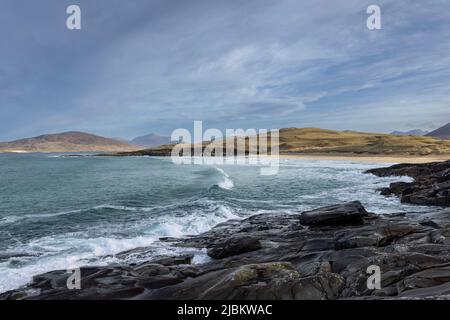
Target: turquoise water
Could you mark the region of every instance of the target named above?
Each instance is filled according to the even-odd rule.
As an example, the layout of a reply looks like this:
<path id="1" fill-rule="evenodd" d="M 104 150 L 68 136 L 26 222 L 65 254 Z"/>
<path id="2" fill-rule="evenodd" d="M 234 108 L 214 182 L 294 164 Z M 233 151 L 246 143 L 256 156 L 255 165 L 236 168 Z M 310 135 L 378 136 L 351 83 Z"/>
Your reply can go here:
<path id="1" fill-rule="evenodd" d="M 378 213 L 409 211 L 429 211 L 430 208 L 400 204 L 399 199 L 382 197 L 375 190 L 400 178 L 382 178 L 361 174 L 364 170 L 385 165 L 367 163 L 332 161 L 310 161 L 295 159 L 281 159 L 279 174 L 272 176 L 260 176 L 258 167 L 241 165 L 227 165 L 219 167 L 199 165 L 174 165 L 169 158 L 134 157 L 124 158 L 107 157 L 103 158 L 86 157 L 66 158 L 51 154 L 0 154 L 0 292 L 15 288 L 26 283 L 33 275 L 56 269 L 65 269 L 88 264 L 101 265 L 119 261 L 109 255 L 141 246 L 153 246 L 155 255 L 171 253 L 176 250 L 157 240 L 162 236 L 180 237 L 207 231 L 218 223 L 231 219 L 238 219 L 259 213 L 285 212 L 294 213 L 330 204 L 359 199 L 368 209 Z M 193 250 L 197 262 L 206 259 L 204 250 Z"/>

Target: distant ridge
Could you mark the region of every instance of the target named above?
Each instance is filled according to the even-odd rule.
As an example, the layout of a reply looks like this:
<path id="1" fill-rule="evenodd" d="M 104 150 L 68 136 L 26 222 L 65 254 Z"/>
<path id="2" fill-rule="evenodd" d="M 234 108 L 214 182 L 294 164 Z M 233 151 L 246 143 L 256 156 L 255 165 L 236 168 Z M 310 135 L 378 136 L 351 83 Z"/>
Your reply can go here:
<path id="1" fill-rule="evenodd" d="M 150 134 L 134 138 L 134 139 L 130 141 L 131 144 L 136 145 L 148 147 L 156 147 L 161 145 L 170 144 L 171 142 L 171 138 L 167 136 L 157 135 L 159 134 L 150 133 Z"/>
<path id="2" fill-rule="evenodd" d="M 0 143 L 0 152 L 120 152 L 133 151 L 140 148 L 114 139 L 99 136 L 83 132 L 72 131 L 55 134 L 46 134 L 35 137 L 22 139 L 9 142 L 4 142 Z"/>
<path id="3" fill-rule="evenodd" d="M 403 131 L 395 131 L 391 132 L 391 134 L 396 135 L 410 135 L 423 136 L 429 133 L 429 131 L 427 131 L 419 129 L 413 129 L 415 130 Z"/>
<path id="4" fill-rule="evenodd" d="M 450 139 L 450 123 L 447 123 L 447 124 L 427 134 L 427 136 L 436 137 L 436 138 L 445 139 Z"/>
<path id="5" fill-rule="evenodd" d="M 316 128 L 290 128 L 279 130 L 279 150 L 280 154 L 327 155 L 359 155 L 382 156 L 417 156 L 440 155 L 450 155 L 450 141 L 438 139 L 434 137 L 407 135 L 406 136 L 387 134 L 350 131 L 338 131 Z M 172 151 L 172 145 L 166 145 L 133 152 L 117 153 L 118 156 L 135 156 L 139 155 L 162 156 L 170 156 Z M 225 141 L 216 141 L 215 144 L 223 144 Z M 246 153 L 249 146 L 250 145 L 246 144 Z M 209 143 L 204 142 L 204 147 Z"/>

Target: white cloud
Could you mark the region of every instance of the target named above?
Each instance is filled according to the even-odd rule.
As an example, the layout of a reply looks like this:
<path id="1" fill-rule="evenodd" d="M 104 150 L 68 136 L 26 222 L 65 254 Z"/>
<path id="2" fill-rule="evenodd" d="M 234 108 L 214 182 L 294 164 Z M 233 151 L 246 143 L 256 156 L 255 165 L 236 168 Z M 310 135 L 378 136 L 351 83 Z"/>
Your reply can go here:
<path id="1" fill-rule="evenodd" d="M 431 0 L 425 4 L 407 0 L 391 1 L 380 0 L 384 30 L 373 32 L 367 30 L 365 9 L 372 2 L 357 0 L 334 1 L 318 0 L 300 1 L 294 0 L 237 2 L 232 0 L 216 2 L 199 0 L 190 2 L 130 0 L 118 16 L 116 7 L 107 12 L 98 9 L 105 3 L 82 2 L 80 6 L 89 6 L 91 14 L 90 27 L 83 30 L 82 37 L 62 41 L 56 32 L 46 39 L 44 48 L 40 47 L 39 59 L 30 55 L 36 48 L 34 42 L 25 47 L 12 43 L 21 53 L 17 61 L 9 59 L 7 86 L 0 86 L 0 92 L 9 91 L 8 101 L 0 101 L 12 113 L 15 108 L 23 110 L 33 103 L 47 119 L 55 117 L 67 127 L 102 128 L 107 132 L 117 129 L 130 136 L 148 124 L 166 131 L 192 120 L 211 120 L 230 127 L 237 120 L 246 121 L 249 127 L 259 125 L 304 125 L 311 123 L 326 127 L 367 125 L 384 132 L 383 120 L 376 121 L 375 109 L 384 112 L 387 107 L 396 115 L 385 121 L 400 127 L 406 120 L 400 115 L 404 110 L 401 100 L 409 97 L 411 111 L 408 115 L 408 123 L 425 116 L 420 112 L 426 99 L 431 120 L 437 117 L 448 99 L 442 93 L 442 83 L 450 71 L 449 43 L 450 27 L 440 0 Z M 22 70 L 25 57 L 30 61 L 32 77 L 11 74 L 11 70 Z M 34 123 L 42 123 L 41 130 L 52 126 L 44 118 L 39 122 L 37 112 L 27 119 L 30 129 Z M 57 64 L 71 49 L 77 53 L 66 59 L 71 63 Z M 22 14 L 18 11 L 8 15 Z"/>

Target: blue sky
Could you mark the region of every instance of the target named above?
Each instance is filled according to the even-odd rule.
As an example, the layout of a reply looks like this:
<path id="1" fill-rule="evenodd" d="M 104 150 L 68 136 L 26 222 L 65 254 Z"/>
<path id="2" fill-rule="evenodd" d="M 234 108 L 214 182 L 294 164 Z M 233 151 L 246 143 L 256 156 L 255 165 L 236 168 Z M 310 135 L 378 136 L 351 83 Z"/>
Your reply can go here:
<path id="1" fill-rule="evenodd" d="M 113 137 L 130 138 L 152 132 L 169 134 L 176 128 L 192 128 L 193 120 L 203 120 L 205 127 L 240 128 L 320 127 L 333 129 L 384 132 L 417 128 L 433 129 L 450 121 L 450 0 L 397 0 L 393 1 L 371 0 L 214 0 L 70 0 L 2 0 L 0 15 L 0 140 L 8 140 L 48 133 L 77 130 Z M 66 27 L 66 7 L 72 4 L 80 5 L 82 12 L 82 31 L 69 31 Z M 369 31 L 366 26 L 366 8 L 372 4 L 380 5 L 382 12 L 382 30 Z"/>

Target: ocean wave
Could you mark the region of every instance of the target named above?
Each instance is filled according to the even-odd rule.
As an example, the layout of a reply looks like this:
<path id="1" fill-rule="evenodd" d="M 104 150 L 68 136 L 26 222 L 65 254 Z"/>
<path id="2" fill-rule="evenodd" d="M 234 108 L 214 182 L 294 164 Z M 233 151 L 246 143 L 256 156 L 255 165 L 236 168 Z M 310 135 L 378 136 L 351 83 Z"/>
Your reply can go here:
<path id="1" fill-rule="evenodd" d="M 46 213 L 38 214 L 40 213 L 32 214 L 16 215 L 12 215 L 6 216 L 0 219 L 0 225 L 10 224 L 15 223 L 26 220 L 36 220 L 47 219 L 67 215 L 86 212 L 91 212 L 106 209 L 120 211 L 128 211 L 132 212 L 141 211 L 146 212 L 154 210 L 158 208 L 154 207 L 135 207 L 119 205 L 102 204 L 88 208 L 79 209 L 63 211 L 54 213 Z M 163 208 L 165 207 L 158 207 Z"/>
<path id="2" fill-rule="evenodd" d="M 233 189 L 234 185 L 233 179 L 232 181 L 230 177 L 223 169 L 217 167 L 213 167 L 221 174 L 221 179 L 217 184 L 217 186 L 221 188 L 226 190 L 230 190 Z"/>
<path id="3" fill-rule="evenodd" d="M 29 258 L 11 258 L 15 260 L 22 260 L 22 264 L 17 268 L 10 266 L 11 261 L 0 263 L 0 292 L 11 290 L 26 284 L 31 280 L 33 276 L 54 270 L 63 270 L 89 265 L 107 265 L 113 262 L 111 257 L 103 259 L 98 258 L 104 256 L 110 256 L 120 252 L 143 246 L 149 246 L 159 238 L 152 236 L 140 236 L 128 239 L 104 238 L 106 237 L 88 239 L 80 238 L 67 237 L 67 234 L 55 237 L 46 237 L 34 240 L 22 248 L 23 252 L 31 253 L 38 252 L 41 256 L 28 262 Z"/>
<path id="4" fill-rule="evenodd" d="M 134 237 L 115 237 L 107 236 L 89 237 L 88 234 L 95 234 L 95 229 L 99 229 L 106 235 L 115 233 L 120 226 L 96 225 L 82 232 L 68 233 L 43 237 L 32 240 L 27 243 L 21 243 L 10 248 L 10 252 L 26 252 L 30 256 L 20 257 L 11 255 L 10 259 L 3 260 L 0 264 L 0 292 L 14 289 L 27 283 L 33 276 L 54 270 L 64 270 L 77 267 L 93 265 L 101 266 L 119 262 L 115 256 L 117 253 L 140 247 L 151 247 L 153 255 L 175 254 L 176 250 L 168 244 L 158 241 L 160 237 L 169 237 L 180 238 L 185 236 L 198 234 L 209 230 L 217 224 L 233 219 L 241 219 L 234 209 L 226 205 L 212 200 L 202 198 L 195 201 L 197 209 L 186 212 L 181 216 L 172 216 L 168 215 L 149 217 L 135 224 L 139 229 L 134 230 L 132 226 L 122 226 L 121 231 L 126 234 L 141 234 Z M 194 262 L 200 263 L 207 258 L 204 252 L 199 252 L 194 258 Z M 123 210 L 121 206 L 102 205 L 95 208 L 111 208 Z M 150 255 L 144 259 L 151 259 Z M 126 207 L 130 209 L 135 207 Z"/>
<path id="5" fill-rule="evenodd" d="M 104 204 L 105 205 L 101 205 L 93 207 L 92 209 L 96 210 L 97 209 L 108 209 L 124 211 L 134 211 L 132 212 L 138 211 L 142 209 L 151 209 L 149 208 L 145 208 L 133 207 L 116 205 L 112 205 Z"/>
<path id="6" fill-rule="evenodd" d="M 51 218 L 70 214 L 77 213 L 89 210 L 90 209 L 79 209 L 77 210 L 73 210 L 63 211 L 55 213 L 37 214 L 14 215 L 6 216 L 1 219 L 0 220 L 0 225 L 15 223 L 19 222 L 20 221 L 31 219 L 40 219 Z"/>
<path id="7" fill-rule="evenodd" d="M 225 203 L 202 198 L 193 202 L 188 210 L 182 210 L 182 205 L 174 212 L 180 214 L 166 215 L 160 215 L 157 217 L 150 217 L 146 220 L 140 221 L 139 224 L 146 226 L 142 231 L 146 233 L 152 233 L 160 236 L 179 237 L 198 234 L 209 230 L 218 224 L 233 219 L 239 219 L 243 218 L 239 214 L 236 209 L 231 207 Z"/>

